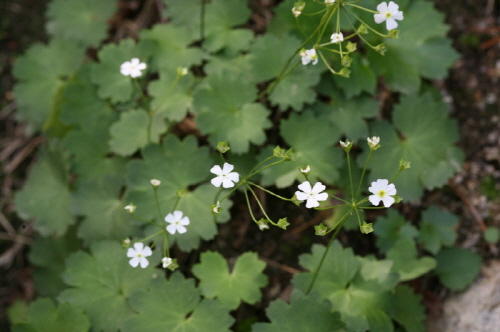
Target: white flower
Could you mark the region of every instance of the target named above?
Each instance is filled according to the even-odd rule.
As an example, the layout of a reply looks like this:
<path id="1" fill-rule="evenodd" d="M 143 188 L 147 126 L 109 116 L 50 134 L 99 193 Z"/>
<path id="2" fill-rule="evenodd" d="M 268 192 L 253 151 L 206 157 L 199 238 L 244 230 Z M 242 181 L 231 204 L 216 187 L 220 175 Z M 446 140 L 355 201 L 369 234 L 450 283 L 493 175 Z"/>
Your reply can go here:
<path id="1" fill-rule="evenodd" d="M 325 201 L 328 197 L 328 193 L 320 193 L 327 188 L 320 182 L 318 182 L 311 188 L 309 181 L 306 181 L 302 183 L 297 187 L 302 191 L 296 191 L 295 194 L 298 200 L 302 201 L 306 200 L 306 208 L 311 208 L 319 206 L 319 201 Z"/>
<path id="2" fill-rule="evenodd" d="M 124 208 L 126 212 L 130 213 L 134 213 L 136 209 L 136 206 L 132 204 L 130 204 L 124 207 Z"/>
<path id="3" fill-rule="evenodd" d="M 301 58 L 303 66 L 304 65 L 306 65 L 312 62 L 313 66 L 314 65 L 318 63 L 318 57 L 316 53 L 315 49 L 311 49 L 307 50 L 303 49 L 300 53 Z"/>
<path id="4" fill-rule="evenodd" d="M 162 264 L 163 268 L 167 268 L 168 266 L 172 264 L 172 258 L 167 257 L 163 257 L 165 258 L 162 258 Z"/>
<path id="5" fill-rule="evenodd" d="M 166 230 L 170 233 L 175 235 L 176 231 L 180 233 L 181 234 L 185 233 L 187 230 L 185 226 L 190 224 L 190 220 L 187 216 L 183 217 L 183 213 L 180 211 L 174 211 L 172 215 L 172 213 L 170 213 L 165 217 L 165 221 L 171 224 L 166 227 Z"/>
<path id="6" fill-rule="evenodd" d="M 301 14 L 303 12 L 296 7 L 293 7 L 292 10 L 293 15 L 296 17 L 300 16 Z"/>
<path id="7" fill-rule="evenodd" d="M 134 244 L 134 248 L 129 248 L 127 252 L 127 257 L 131 257 L 132 258 L 129 262 L 129 263 L 132 267 L 136 267 L 140 264 L 141 268 L 145 268 L 147 267 L 149 263 L 146 257 L 153 255 L 152 254 L 150 247 L 146 246 L 144 247 L 143 243 L 138 242 Z"/>
<path id="8" fill-rule="evenodd" d="M 380 137 L 377 137 L 375 136 L 371 138 L 368 137 L 367 140 L 369 144 L 370 148 L 374 148 L 378 145 L 380 141 Z"/>
<path id="9" fill-rule="evenodd" d="M 141 62 L 138 58 L 134 58 L 130 60 L 132 61 L 127 61 L 122 64 L 120 68 L 120 70 L 121 74 L 125 76 L 129 76 L 133 78 L 140 77 L 142 74 L 142 70 L 146 69 L 146 64 Z"/>
<path id="10" fill-rule="evenodd" d="M 340 31 L 339 33 L 333 33 L 331 36 L 331 42 L 334 43 L 338 43 L 343 41 L 344 39 L 343 35 Z"/>
<path id="11" fill-rule="evenodd" d="M 343 141 L 339 141 L 340 145 L 344 148 L 350 147 L 349 146 L 353 143 L 351 142 L 350 142 L 347 138 L 345 142 Z"/>
<path id="12" fill-rule="evenodd" d="M 231 172 L 234 168 L 234 166 L 228 163 L 224 163 L 223 168 L 217 165 L 213 166 L 210 171 L 212 173 L 218 175 L 210 181 L 216 187 L 220 187 L 221 185 L 226 188 L 234 187 L 234 183 L 239 181 L 239 174 L 235 172 Z"/>
<path id="13" fill-rule="evenodd" d="M 325 0 L 325 3 L 332 4 L 336 1 L 334 0 Z"/>
<path id="14" fill-rule="evenodd" d="M 188 68 L 184 67 L 178 67 L 176 70 L 178 75 L 182 77 L 183 76 L 187 75 L 188 73 Z"/>
<path id="15" fill-rule="evenodd" d="M 217 204 L 212 207 L 212 213 L 215 214 L 219 214 L 220 212 L 220 201 L 217 201 Z"/>
<path id="16" fill-rule="evenodd" d="M 150 180 L 151 185 L 154 187 L 158 187 L 161 183 L 161 181 L 156 179 L 151 179 L 153 180 Z"/>
<path id="17" fill-rule="evenodd" d="M 374 195 L 369 195 L 369 200 L 373 205 L 378 206 L 381 200 L 386 208 L 390 207 L 396 200 L 391 195 L 396 195 L 397 191 L 394 184 L 389 184 L 388 179 L 380 179 L 375 182 L 372 182 L 368 190 Z"/>
<path id="18" fill-rule="evenodd" d="M 304 174 L 308 174 L 310 171 L 311 170 L 310 165 L 308 165 L 304 168 L 300 168 L 299 171 Z"/>
<path id="19" fill-rule="evenodd" d="M 388 5 L 385 1 L 381 3 L 377 6 L 377 11 L 380 13 L 374 14 L 374 19 L 377 24 L 379 24 L 386 21 L 386 26 L 387 30 L 392 30 L 397 28 L 398 24 L 395 20 L 403 20 L 403 12 L 398 10 L 399 6 L 392 1 L 390 1 Z"/>

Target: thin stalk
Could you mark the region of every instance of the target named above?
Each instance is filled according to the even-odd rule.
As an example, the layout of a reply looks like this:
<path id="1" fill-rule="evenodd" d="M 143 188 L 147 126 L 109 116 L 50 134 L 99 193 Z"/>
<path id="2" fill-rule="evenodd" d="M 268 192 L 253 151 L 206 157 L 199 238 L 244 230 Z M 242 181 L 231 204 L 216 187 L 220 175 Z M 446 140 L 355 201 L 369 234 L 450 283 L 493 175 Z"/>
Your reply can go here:
<path id="1" fill-rule="evenodd" d="M 259 207 L 266 218 L 266 219 L 272 223 L 271 219 L 269 217 L 266 213 L 265 210 L 261 204 L 257 196 L 250 186 L 247 185 L 246 187 L 248 188 L 254 197 Z"/>
<path id="2" fill-rule="evenodd" d="M 272 192 L 252 182 L 247 182 L 248 184 L 256 187 L 267 193 L 279 198 L 286 201 L 292 201 L 292 199 L 285 198 Z"/>
<path id="3" fill-rule="evenodd" d="M 323 263 L 325 259 L 330 247 L 332 244 L 334 239 L 335 239 L 343 225 L 345 221 L 352 211 L 352 209 L 346 213 L 341 219 L 337 225 L 337 227 L 334 233 L 329 241 L 325 250 L 321 258 L 317 268 L 313 276 L 313 278 L 306 292 L 306 297 L 310 293 L 313 287 Z"/>

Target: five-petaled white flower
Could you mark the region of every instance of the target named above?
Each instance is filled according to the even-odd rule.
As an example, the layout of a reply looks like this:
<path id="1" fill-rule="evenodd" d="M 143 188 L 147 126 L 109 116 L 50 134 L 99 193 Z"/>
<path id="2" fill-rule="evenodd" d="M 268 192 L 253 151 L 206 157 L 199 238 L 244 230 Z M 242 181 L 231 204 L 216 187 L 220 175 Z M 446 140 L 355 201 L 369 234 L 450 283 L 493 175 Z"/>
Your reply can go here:
<path id="1" fill-rule="evenodd" d="M 146 257 L 151 256 L 152 252 L 149 246 L 144 246 L 143 243 L 139 242 L 138 243 L 134 243 L 134 248 L 129 248 L 127 252 L 127 257 L 131 257 L 131 259 L 129 263 L 132 267 L 136 267 L 140 264 L 141 268 L 145 268 L 147 267 L 149 263 Z"/>
<path id="2" fill-rule="evenodd" d="M 371 188 L 370 186 L 368 190 L 374 195 L 369 195 L 369 200 L 373 205 L 378 206 L 381 200 L 386 208 L 390 207 L 396 200 L 391 195 L 396 195 L 397 191 L 394 184 L 389 184 L 388 179 L 379 179 L 376 181 L 371 183 Z"/>
<path id="3" fill-rule="evenodd" d="M 228 163 L 224 163 L 223 168 L 218 165 L 213 166 L 210 171 L 210 172 L 218 176 L 214 178 L 210 182 L 216 187 L 220 187 L 221 185 L 226 188 L 234 187 L 234 183 L 239 181 L 239 174 L 236 172 L 231 172 L 234 168 L 234 166 Z"/>
<path id="4" fill-rule="evenodd" d="M 311 49 L 307 50 L 303 49 L 300 53 L 301 59 L 303 65 L 306 65 L 312 62 L 313 66 L 314 65 L 318 63 L 318 57 L 316 52 L 315 49 Z"/>
<path id="5" fill-rule="evenodd" d="M 388 4 L 385 2 L 380 3 L 377 7 L 378 14 L 374 14 L 374 19 L 377 24 L 379 24 L 385 21 L 387 30 L 392 30 L 397 28 L 398 24 L 395 20 L 403 20 L 403 12 L 398 10 L 399 6 L 391 0 Z"/>
<path id="6" fill-rule="evenodd" d="M 331 42 L 334 43 L 338 43 L 343 41 L 344 39 L 343 35 L 340 31 L 339 33 L 333 33 L 331 36 Z"/>
<path id="7" fill-rule="evenodd" d="M 371 138 L 369 137 L 368 136 L 367 140 L 369 144 L 370 148 L 375 148 L 380 142 L 380 137 L 375 136 Z"/>
<path id="8" fill-rule="evenodd" d="M 311 185 L 309 181 L 302 182 L 298 187 L 301 191 L 296 191 L 295 194 L 298 200 L 302 201 L 306 200 L 306 208 L 311 208 L 320 206 L 319 201 L 325 201 L 328 197 L 328 193 L 322 193 L 326 188 L 321 182 L 317 182 L 311 189 Z"/>
<path id="9" fill-rule="evenodd" d="M 172 264 L 173 260 L 171 259 L 173 258 L 166 257 L 162 258 L 162 264 L 163 268 L 167 268 L 168 266 Z"/>
<path id="10" fill-rule="evenodd" d="M 140 77 L 142 74 L 142 70 L 146 69 L 146 64 L 141 62 L 138 58 L 134 58 L 130 60 L 132 61 L 127 61 L 122 64 L 120 68 L 120 70 L 121 74 L 125 76 L 129 76 L 133 78 Z"/>
<path id="11" fill-rule="evenodd" d="M 190 219 L 186 216 L 183 217 L 183 213 L 180 211 L 174 211 L 173 213 L 169 213 L 165 218 L 165 221 L 171 224 L 166 227 L 166 230 L 170 233 L 175 235 L 176 231 L 180 233 L 181 234 L 185 233 L 187 230 L 185 226 L 190 224 Z"/>

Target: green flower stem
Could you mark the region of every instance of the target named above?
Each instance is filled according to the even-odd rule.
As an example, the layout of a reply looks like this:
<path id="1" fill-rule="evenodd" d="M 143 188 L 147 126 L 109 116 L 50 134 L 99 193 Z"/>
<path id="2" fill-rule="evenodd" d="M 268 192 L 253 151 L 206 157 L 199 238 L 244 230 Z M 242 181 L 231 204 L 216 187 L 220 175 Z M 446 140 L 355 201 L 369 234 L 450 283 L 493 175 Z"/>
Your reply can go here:
<path id="1" fill-rule="evenodd" d="M 322 59 L 324 63 L 330 71 L 334 74 L 338 74 L 329 64 L 326 60 L 321 52 L 319 52 L 319 54 Z"/>
<path id="2" fill-rule="evenodd" d="M 256 174 L 257 174 L 262 171 L 270 167 L 281 163 L 285 161 L 285 159 L 284 158 L 279 161 L 269 164 L 263 167 L 256 171 L 250 172 L 249 175 L 246 176 L 245 179 L 246 180 L 250 178 Z M 255 169 L 257 166 L 253 168 Z"/>
<path id="3" fill-rule="evenodd" d="M 326 207 L 322 207 L 314 208 L 316 210 L 326 210 L 339 207 L 345 206 L 349 206 L 351 204 L 341 204 L 339 205 L 330 206 Z"/>
<path id="4" fill-rule="evenodd" d="M 164 257 L 170 257 L 169 247 L 168 240 L 168 232 L 165 232 L 164 235 L 164 246 L 163 251 Z"/>
<path id="5" fill-rule="evenodd" d="M 382 37 L 388 37 L 388 35 L 385 35 L 381 33 L 367 24 L 362 20 L 355 14 L 351 11 L 352 10 L 347 9 L 346 10 L 359 21 L 363 24 L 370 30 L 376 34 Z M 357 31 L 356 30 L 353 25 L 352 22 L 348 16 L 346 15 L 347 18 L 353 28 L 354 31 Z M 361 37 L 361 35 L 359 35 L 361 39 L 365 42 L 366 42 L 364 38 Z M 367 44 L 371 46 L 368 42 Z"/>
<path id="6" fill-rule="evenodd" d="M 136 78 L 132 78 L 133 82 L 134 80 L 135 85 L 137 88 L 141 96 L 142 100 L 146 100 L 146 96 L 144 94 L 140 85 L 139 84 L 138 80 Z"/>
<path id="7" fill-rule="evenodd" d="M 374 13 L 372 14 L 377 14 L 380 12 L 372 10 L 371 10 L 361 6 L 353 4 L 354 3 L 346 3 L 346 5 L 351 6 L 356 8 L 361 9 L 367 12 Z"/>
<path id="8" fill-rule="evenodd" d="M 172 209 L 172 211 L 175 211 L 177 206 L 179 202 L 181 197 L 178 196 L 176 199 L 176 200 Z"/>
<path id="9" fill-rule="evenodd" d="M 259 163 L 253 168 L 252 169 L 249 173 L 250 174 L 252 174 L 254 171 L 256 169 L 266 162 L 274 158 L 277 158 L 274 156 L 270 156 Z M 249 178 L 252 176 L 248 176 L 245 178 Z M 257 171 L 256 173 L 258 173 Z"/>
<path id="10" fill-rule="evenodd" d="M 274 193 L 273 192 L 266 189 L 252 182 L 247 182 L 248 184 L 256 187 L 274 196 L 286 201 L 292 201 L 292 199 L 288 199 Z"/>
<path id="11" fill-rule="evenodd" d="M 314 273 L 313 278 L 306 292 L 306 297 L 310 293 L 312 289 L 323 264 L 325 258 L 334 240 L 338 234 L 344 223 L 352 212 L 352 208 L 343 216 L 337 224 L 332 230 L 336 229 L 335 230 L 335 231 L 328 243 L 326 248 L 323 254 L 316 270 Z"/>
<path id="12" fill-rule="evenodd" d="M 356 200 L 359 195 L 361 188 L 362 183 L 364 178 L 369 161 L 374 150 L 373 151 L 370 147 L 370 152 L 365 162 L 365 165 L 364 165 L 361 177 L 359 181 L 358 187 L 355 198 Z"/>
<path id="13" fill-rule="evenodd" d="M 354 189 L 352 175 L 351 165 L 350 156 L 350 149 L 349 147 L 349 151 L 346 151 L 347 159 L 348 169 L 349 179 L 350 183 L 351 197 L 354 198 Z"/>
<path id="14" fill-rule="evenodd" d="M 268 221 L 269 221 L 274 225 L 275 225 L 266 213 L 265 210 L 262 205 L 260 201 L 255 193 L 252 188 L 248 185 L 246 185 L 246 189 L 247 187 L 250 192 L 251 192 L 255 199 L 260 209 Z"/>
<path id="15" fill-rule="evenodd" d="M 150 113 L 153 115 L 157 113 L 159 109 L 170 95 L 173 90 L 178 83 L 181 77 L 182 77 L 178 72 L 177 75 L 174 81 L 169 88 L 163 98 L 153 111 Z"/>
<path id="16" fill-rule="evenodd" d="M 159 228 L 163 228 L 152 221 L 146 219 L 138 216 L 133 213 L 131 215 L 135 218 L 139 220 L 150 224 Z"/>
<path id="17" fill-rule="evenodd" d="M 300 50 L 306 46 L 310 41 L 318 32 L 322 27 L 322 25 L 326 25 L 326 23 L 323 23 L 324 21 L 325 16 L 328 15 L 328 10 L 327 12 L 323 17 L 321 22 L 313 33 L 308 37 L 306 39 L 293 54 L 292 54 L 283 67 L 275 80 L 270 84 L 257 96 L 257 100 L 261 98 L 265 95 L 269 93 L 276 87 L 277 83 L 274 83 L 279 79 L 280 81 L 286 76 L 282 77 L 288 67 L 293 60 L 296 55 L 299 54 Z"/>
<path id="18" fill-rule="evenodd" d="M 370 206 L 372 207 L 368 206 L 370 207 L 358 207 L 358 209 L 364 209 L 362 210 L 367 209 L 385 209 L 385 207 L 383 206 Z"/>
<path id="19" fill-rule="evenodd" d="M 138 241 L 135 242 L 145 242 L 152 238 L 159 236 L 160 234 L 166 232 L 166 230 L 161 230 L 163 231 L 158 232 L 147 237 Z"/>
<path id="20" fill-rule="evenodd" d="M 157 187 L 153 187 L 154 191 L 155 202 L 157 210 L 159 216 L 159 220 L 161 220 L 163 217 L 163 212 L 162 214 L 161 210 L 158 197 L 157 191 Z"/>
<path id="21" fill-rule="evenodd" d="M 250 203 L 247 192 L 246 187 L 245 188 L 244 192 L 248 208 L 250 214 L 252 219 L 256 224 L 257 222 L 257 221 L 252 211 Z"/>

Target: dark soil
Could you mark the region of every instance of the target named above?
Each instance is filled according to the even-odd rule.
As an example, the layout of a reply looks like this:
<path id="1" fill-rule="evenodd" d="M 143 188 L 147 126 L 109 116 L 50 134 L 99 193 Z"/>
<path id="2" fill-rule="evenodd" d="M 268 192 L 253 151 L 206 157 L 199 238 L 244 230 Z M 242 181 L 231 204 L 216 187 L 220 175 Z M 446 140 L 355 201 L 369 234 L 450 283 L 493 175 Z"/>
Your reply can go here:
<path id="1" fill-rule="evenodd" d="M 487 260 L 499 257 L 498 246 L 486 243 L 482 238 L 482 232 L 489 226 L 500 226 L 500 100 L 500 6 L 493 0 L 435 0 L 436 7 L 446 15 L 446 21 L 451 27 L 450 35 L 456 49 L 463 55 L 452 68 L 448 79 L 436 83 L 452 105 L 452 114 L 460 124 L 460 146 L 466 154 L 466 161 L 461 172 L 454 177 L 446 188 L 426 194 L 423 204 L 438 203 L 460 216 L 459 237 L 460 245 L 476 250 Z M 0 69 L 1 73 L 0 82 L 1 95 L 0 106 L 0 163 L 2 168 L 0 206 L 0 283 L 0 330 L 9 331 L 4 309 L 17 299 L 32 300 L 35 294 L 26 257 L 27 247 L 31 233 L 15 215 L 12 203 L 13 192 L 21 188 L 40 138 L 25 136 L 23 126 L 12 117 L 15 106 L 12 90 L 13 80 L 10 72 L 12 63 L 32 43 L 45 40 L 43 29 L 43 16 L 46 0 L 2 0 L 0 4 Z M 290 290 L 286 285 L 294 273 L 300 270 L 297 261 L 298 254 L 307 250 L 313 241 L 322 241 L 326 239 L 310 236 L 311 228 L 322 220 L 324 215 L 320 214 L 308 216 L 306 210 L 302 215 L 304 219 L 298 219 L 295 212 L 280 206 L 281 202 L 268 198 L 266 204 L 280 211 L 280 217 L 288 214 L 291 226 L 287 232 L 276 230 L 264 233 L 256 231 L 245 210 L 245 204 L 236 202 L 233 212 L 234 220 L 221 228 L 218 240 L 204 245 L 205 249 L 216 249 L 227 257 L 249 250 L 259 248 L 259 256 L 266 260 L 270 284 L 264 291 L 264 299 L 261 308 L 265 307 L 270 300 L 278 297 L 287 298 Z M 141 20 L 140 26 L 146 26 L 151 23 L 141 15 L 142 1 L 126 1 L 121 2 L 122 12 L 113 19 L 113 33 L 121 35 L 135 35 L 129 24 L 132 20 Z M 439 305 L 445 293 L 435 280 L 425 280 L 414 285 L 424 295 L 429 314 L 435 316 L 439 315 Z M 263 32 L 272 14 L 270 10 L 274 2 L 270 0 L 249 0 L 250 6 L 254 12 L 251 25 L 256 32 Z M 240 321 L 255 314 L 255 309 L 243 306 L 235 313 Z M 339 237 L 345 242 L 360 243 L 356 235 L 345 233 Z M 179 252 L 178 256 L 181 264 L 196 258 Z M 367 243 L 365 248 L 359 248 L 360 255 L 371 249 Z M 411 207 L 405 207 L 403 211 L 412 213 Z M 264 311 L 257 309 L 259 315 Z"/>

